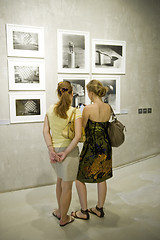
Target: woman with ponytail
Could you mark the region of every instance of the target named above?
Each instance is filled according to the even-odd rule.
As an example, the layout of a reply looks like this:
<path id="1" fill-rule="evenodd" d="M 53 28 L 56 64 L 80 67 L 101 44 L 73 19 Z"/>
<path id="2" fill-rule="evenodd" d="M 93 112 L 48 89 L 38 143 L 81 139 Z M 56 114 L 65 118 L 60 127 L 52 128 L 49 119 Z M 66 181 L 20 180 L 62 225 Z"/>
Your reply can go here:
<path id="1" fill-rule="evenodd" d="M 82 124 L 85 129 L 86 140 L 84 143 L 82 151 L 80 157 L 80 162 L 79 167 L 76 184 L 77 189 L 81 206 L 81 211 L 72 212 L 72 216 L 79 219 L 88 220 L 90 216 L 89 217 L 89 213 L 94 214 L 99 217 L 104 217 L 104 213 L 103 208 L 105 201 L 107 190 L 106 180 L 112 177 L 112 150 L 109 138 L 107 131 L 108 124 L 111 114 L 110 106 L 102 101 L 102 97 L 105 96 L 108 89 L 99 81 L 95 80 L 91 80 L 87 85 L 88 95 L 90 99 L 93 104 L 84 107 L 82 115 Z M 98 200 L 96 206 L 92 208 L 88 209 L 87 204 L 87 191 L 85 183 L 97 183 L 98 191 Z"/>
<path id="2" fill-rule="evenodd" d="M 81 137 L 82 121 L 81 113 L 79 109 L 76 109 L 75 126 L 75 136 L 73 140 L 67 139 L 62 136 L 62 132 L 68 121 L 74 109 L 71 105 L 73 96 L 73 90 L 71 85 L 69 81 L 59 82 L 57 89 L 57 92 L 59 100 L 56 104 L 50 106 L 45 117 L 43 133 L 48 149 L 51 163 L 57 175 L 56 192 L 58 207 L 58 209 L 55 209 L 52 214 L 58 219 L 60 220 L 60 226 L 65 226 L 65 225 L 74 221 L 74 217 L 68 214 L 68 210 L 70 205 L 72 192 L 72 185 L 76 178 L 78 170 L 79 160 L 79 153 L 77 145 Z"/>

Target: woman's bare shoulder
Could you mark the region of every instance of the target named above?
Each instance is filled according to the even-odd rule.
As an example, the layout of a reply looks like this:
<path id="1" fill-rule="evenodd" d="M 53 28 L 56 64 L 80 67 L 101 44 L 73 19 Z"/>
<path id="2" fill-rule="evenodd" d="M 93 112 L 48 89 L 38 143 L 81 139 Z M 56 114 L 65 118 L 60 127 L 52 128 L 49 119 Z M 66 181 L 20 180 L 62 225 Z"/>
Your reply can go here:
<path id="1" fill-rule="evenodd" d="M 88 104 L 90 105 L 86 105 L 85 108 L 90 109 L 94 108 L 95 106 L 95 104 Z"/>
<path id="2" fill-rule="evenodd" d="M 103 103 L 105 107 L 106 108 L 110 109 L 110 105 L 107 103 Z"/>
<path id="3" fill-rule="evenodd" d="M 92 104 L 88 104 L 90 105 L 86 105 L 84 108 L 84 110 L 88 110 L 92 108 Z"/>

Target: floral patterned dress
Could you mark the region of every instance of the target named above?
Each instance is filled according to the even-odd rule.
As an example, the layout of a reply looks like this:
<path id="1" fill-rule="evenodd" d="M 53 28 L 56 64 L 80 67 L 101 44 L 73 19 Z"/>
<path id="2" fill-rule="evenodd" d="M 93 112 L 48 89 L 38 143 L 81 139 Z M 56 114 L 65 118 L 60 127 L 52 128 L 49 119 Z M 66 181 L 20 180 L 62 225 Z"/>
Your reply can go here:
<path id="1" fill-rule="evenodd" d="M 93 183 L 99 183 L 104 181 L 112 177 L 112 149 L 110 144 L 109 137 L 107 131 L 108 126 L 109 122 L 96 122 L 89 119 L 85 128 L 86 140 L 84 143 L 82 151 L 80 157 L 79 169 L 77 177 L 78 180 L 82 182 Z"/>

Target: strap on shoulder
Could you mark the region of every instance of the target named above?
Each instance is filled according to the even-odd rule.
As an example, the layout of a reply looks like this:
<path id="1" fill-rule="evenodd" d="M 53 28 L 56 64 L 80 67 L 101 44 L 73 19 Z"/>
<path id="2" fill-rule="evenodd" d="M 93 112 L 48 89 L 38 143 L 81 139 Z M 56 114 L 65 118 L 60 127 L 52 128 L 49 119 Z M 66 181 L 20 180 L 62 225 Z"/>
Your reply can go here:
<path id="1" fill-rule="evenodd" d="M 71 122 L 73 117 L 73 114 L 75 119 L 76 109 L 75 107 L 72 111 L 71 115 L 68 121 L 69 122 Z"/>
<path id="2" fill-rule="evenodd" d="M 110 106 L 111 112 L 112 120 L 117 118 L 116 117 L 116 116 L 113 110 L 113 109 L 109 103 L 108 105 Z"/>

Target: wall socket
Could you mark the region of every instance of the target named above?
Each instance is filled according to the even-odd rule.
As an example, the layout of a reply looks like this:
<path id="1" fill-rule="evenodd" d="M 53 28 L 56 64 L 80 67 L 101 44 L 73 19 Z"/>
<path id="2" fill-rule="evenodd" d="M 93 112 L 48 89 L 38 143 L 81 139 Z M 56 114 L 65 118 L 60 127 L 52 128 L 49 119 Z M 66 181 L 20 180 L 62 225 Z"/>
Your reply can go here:
<path id="1" fill-rule="evenodd" d="M 143 108 L 143 114 L 147 114 L 147 108 Z"/>
<path id="2" fill-rule="evenodd" d="M 152 108 L 139 108 L 138 110 L 138 114 L 143 114 L 152 113 Z"/>

